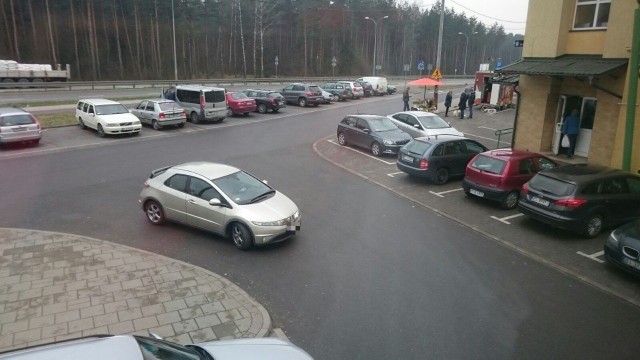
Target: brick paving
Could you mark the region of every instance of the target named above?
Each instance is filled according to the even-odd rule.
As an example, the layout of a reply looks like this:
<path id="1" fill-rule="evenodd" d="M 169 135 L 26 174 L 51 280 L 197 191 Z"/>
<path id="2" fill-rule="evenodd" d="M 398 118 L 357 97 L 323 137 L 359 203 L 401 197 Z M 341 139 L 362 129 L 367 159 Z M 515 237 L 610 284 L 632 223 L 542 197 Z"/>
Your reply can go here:
<path id="1" fill-rule="evenodd" d="M 0 228 L 0 352 L 32 345 L 96 334 L 135 334 L 146 335 L 151 331 L 170 341 L 184 344 L 221 339 L 268 336 L 272 321 L 266 310 L 245 292 L 225 278 L 201 268 L 156 254 L 92 238 L 69 234 L 19 229 Z"/>

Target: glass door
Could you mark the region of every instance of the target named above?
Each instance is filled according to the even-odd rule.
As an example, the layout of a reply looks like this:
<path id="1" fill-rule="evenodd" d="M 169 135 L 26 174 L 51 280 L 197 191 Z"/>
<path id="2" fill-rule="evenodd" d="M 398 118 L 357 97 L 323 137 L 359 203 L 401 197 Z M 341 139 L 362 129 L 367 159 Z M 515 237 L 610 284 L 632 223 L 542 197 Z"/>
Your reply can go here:
<path id="1" fill-rule="evenodd" d="M 588 157 L 592 132 L 595 116 L 597 102 L 596 98 L 584 98 L 582 104 L 580 116 L 580 130 L 577 139 L 575 153 L 577 156 Z"/>

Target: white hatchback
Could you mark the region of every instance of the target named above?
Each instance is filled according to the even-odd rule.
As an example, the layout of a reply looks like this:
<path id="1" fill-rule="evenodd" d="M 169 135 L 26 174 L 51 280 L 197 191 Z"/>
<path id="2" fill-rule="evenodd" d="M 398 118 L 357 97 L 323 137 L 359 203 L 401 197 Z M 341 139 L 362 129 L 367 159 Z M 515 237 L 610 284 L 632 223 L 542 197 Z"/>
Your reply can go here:
<path id="1" fill-rule="evenodd" d="M 134 115 L 123 105 L 114 101 L 103 99 L 82 99 L 78 101 L 76 108 L 76 117 L 81 128 L 90 128 L 96 130 L 100 137 L 110 134 L 130 134 L 137 135 L 140 133 L 142 126 L 138 118 Z"/>

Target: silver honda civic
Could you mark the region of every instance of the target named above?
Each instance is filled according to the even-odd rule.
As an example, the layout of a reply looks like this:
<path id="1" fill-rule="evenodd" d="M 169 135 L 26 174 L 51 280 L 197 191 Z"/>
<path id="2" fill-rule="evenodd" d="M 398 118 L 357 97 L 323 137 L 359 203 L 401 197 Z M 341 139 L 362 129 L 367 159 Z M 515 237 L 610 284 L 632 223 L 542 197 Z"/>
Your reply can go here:
<path id="1" fill-rule="evenodd" d="M 166 167 L 154 170 L 146 181 L 139 197 L 139 201 L 151 224 L 160 225 L 169 220 L 185 224 L 231 237 L 237 247 L 242 250 L 247 250 L 253 246 L 273 243 L 290 238 L 300 230 L 301 218 L 298 207 L 286 196 L 243 170 L 227 165 L 208 162 L 192 162 L 179 165 Z"/>

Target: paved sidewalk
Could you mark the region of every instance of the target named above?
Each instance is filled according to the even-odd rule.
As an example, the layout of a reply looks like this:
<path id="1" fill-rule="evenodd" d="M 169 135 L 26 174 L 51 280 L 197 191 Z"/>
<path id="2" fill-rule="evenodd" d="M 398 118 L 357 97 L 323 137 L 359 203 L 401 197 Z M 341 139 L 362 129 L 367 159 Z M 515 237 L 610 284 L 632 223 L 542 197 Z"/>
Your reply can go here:
<path id="1" fill-rule="evenodd" d="M 219 275 L 186 263 L 148 252 L 92 238 L 69 234 L 19 229 L 0 228 L 0 352 L 15 348 L 94 334 L 135 334 L 148 335 L 149 330 L 169 340 L 183 344 L 221 339 L 267 336 L 272 324 L 267 310 L 237 286 Z"/>

